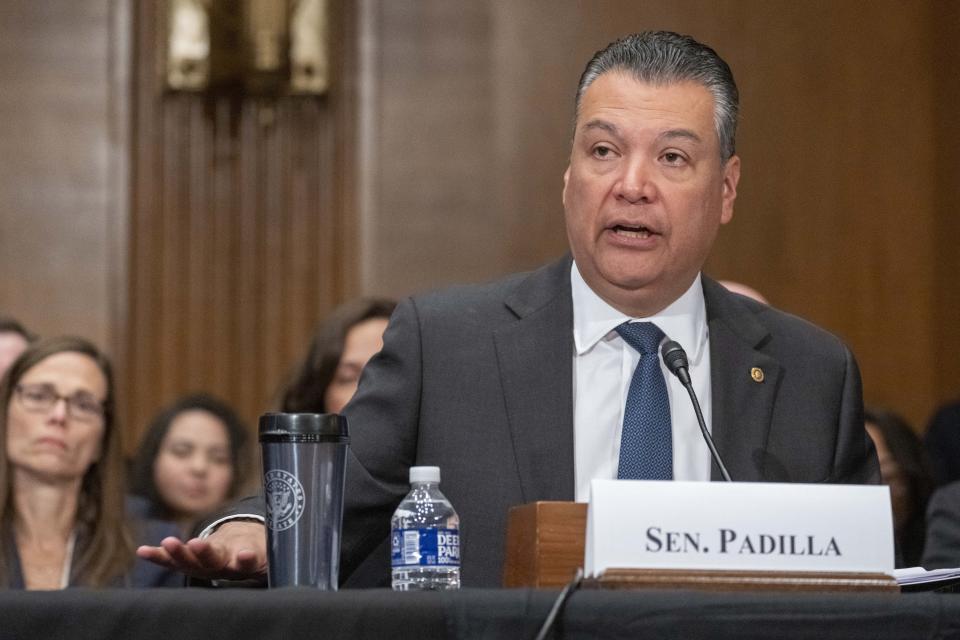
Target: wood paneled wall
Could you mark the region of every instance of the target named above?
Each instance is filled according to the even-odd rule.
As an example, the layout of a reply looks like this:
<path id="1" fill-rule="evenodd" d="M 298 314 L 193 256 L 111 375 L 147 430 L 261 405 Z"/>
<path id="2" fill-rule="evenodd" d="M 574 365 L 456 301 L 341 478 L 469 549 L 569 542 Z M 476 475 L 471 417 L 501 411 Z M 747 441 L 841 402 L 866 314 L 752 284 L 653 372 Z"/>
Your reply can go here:
<path id="1" fill-rule="evenodd" d="M 134 431 L 141 430 L 157 408 L 187 392 L 211 392 L 233 403 L 250 422 L 269 408 L 295 361 L 304 353 L 317 322 L 342 298 L 350 276 L 342 266 L 350 244 L 340 205 L 344 146 L 336 131 L 350 131 L 347 120 L 338 121 L 339 96 L 266 99 L 164 93 L 159 74 L 164 3 L 141 3 L 136 18 L 136 89 L 134 97 L 132 200 L 130 219 L 129 320 L 123 374 L 128 383 L 126 415 Z"/>
<path id="2" fill-rule="evenodd" d="M 934 25 L 931 47 L 934 66 L 943 71 L 936 75 L 933 85 L 935 160 L 936 191 L 934 203 L 934 251 L 932 256 L 916 258 L 930 260 L 934 266 L 935 277 L 933 283 L 935 313 L 933 322 L 932 351 L 926 365 L 934 371 L 935 382 L 933 398 L 937 402 L 960 399 L 960 277 L 960 172 L 960 120 L 956 116 L 960 103 L 960 51 L 960 3 L 949 0 L 938 0 L 929 8 L 930 19 Z"/>
<path id="3" fill-rule="evenodd" d="M 16 316 L 38 335 L 79 334 L 109 348 L 115 323 L 113 294 L 122 263 L 122 221 L 125 211 L 121 181 L 126 150 L 121 129 L 116 127 L 127 87 L 116 87 L 115 56 L 125 40 L 112 37 L 117 19 L 123 18 L 107 0 L 65 3 L 55 0 L 8 0 L 0 6 L 0 248 L 0 313 Z"/>

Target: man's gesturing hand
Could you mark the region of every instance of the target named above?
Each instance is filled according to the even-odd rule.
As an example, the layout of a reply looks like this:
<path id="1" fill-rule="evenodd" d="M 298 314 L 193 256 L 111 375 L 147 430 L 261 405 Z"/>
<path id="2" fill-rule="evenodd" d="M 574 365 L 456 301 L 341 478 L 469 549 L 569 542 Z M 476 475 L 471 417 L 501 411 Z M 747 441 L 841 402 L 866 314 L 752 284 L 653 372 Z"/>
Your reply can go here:
<path id="1" fill-rule="evenodd" d="M 206 539 L 195 538 L 184 542 L 174 537 L 164 538 L 158 547 L 142 546 L 137 549 L 137 555 L 141 558 L 179 571 L 196 578 L 237 580 L 254 578 L 265 579 L 267 571 L 265 526 L 261 523 L 248 521 L 233 521 L 222 524 Z"/>

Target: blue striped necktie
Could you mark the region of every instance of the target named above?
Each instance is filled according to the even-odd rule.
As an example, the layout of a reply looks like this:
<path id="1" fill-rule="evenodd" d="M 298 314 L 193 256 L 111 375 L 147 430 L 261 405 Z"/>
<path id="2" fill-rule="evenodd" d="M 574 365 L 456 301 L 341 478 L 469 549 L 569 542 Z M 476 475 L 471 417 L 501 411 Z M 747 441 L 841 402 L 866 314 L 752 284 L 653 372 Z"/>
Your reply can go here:
<path id="1" fill-rule="evenodd" d="M 672 433 L 670 407 L 665 380 L 659 364 L 658 348 L 665 335 L 655 324 L 648 322 L 628 322 L 617 326 L 616 330 L 631 347 L 642 355 L 633 374 L 625 406 L 618 469 L 618 479 L 672 480 L 673 476 L 672 457 Z"/>

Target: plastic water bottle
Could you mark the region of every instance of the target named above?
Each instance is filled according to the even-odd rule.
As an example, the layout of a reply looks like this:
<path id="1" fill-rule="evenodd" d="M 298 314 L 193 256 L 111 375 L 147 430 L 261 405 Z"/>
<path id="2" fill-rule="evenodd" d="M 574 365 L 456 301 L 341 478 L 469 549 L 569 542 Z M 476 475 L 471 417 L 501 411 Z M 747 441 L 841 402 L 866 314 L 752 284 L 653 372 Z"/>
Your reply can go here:
<path id="1" fill-rule="evenodd" d="M 451 590 L 460 588 L 460 557 L 459 518 L 451 504 L 439 490 L 440 467 L 410 467 L 409 474 L 411 490 L 397 508 L 391 520 L 392 590 Z"/>

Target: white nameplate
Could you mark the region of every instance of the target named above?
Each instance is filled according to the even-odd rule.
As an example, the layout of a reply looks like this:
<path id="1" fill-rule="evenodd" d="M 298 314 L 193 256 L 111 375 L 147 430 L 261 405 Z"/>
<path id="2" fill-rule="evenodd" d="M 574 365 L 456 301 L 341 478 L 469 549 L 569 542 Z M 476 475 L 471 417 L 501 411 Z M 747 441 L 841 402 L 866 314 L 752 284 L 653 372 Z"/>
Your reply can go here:
<path id="1" fill-rule="evenodd" d="M 893 573 L 894 565 L 894 544 L 889 489 L 883 486 L 759 483 L 593 480 L 588 514 L 584 569 L 587 576 L 596 576 L 609 568 L 641 568 L 865 572 Z"/>

